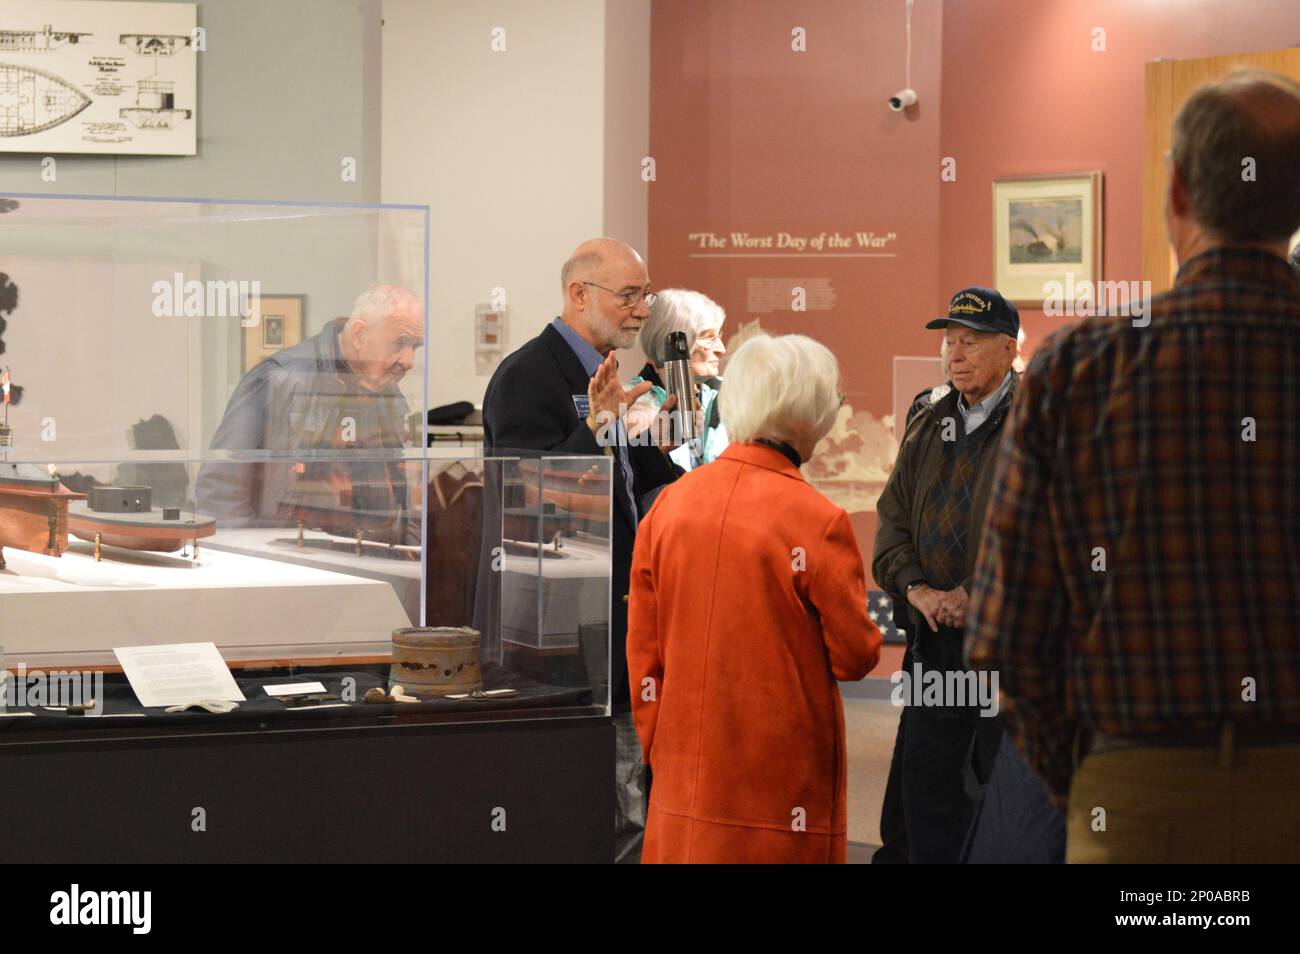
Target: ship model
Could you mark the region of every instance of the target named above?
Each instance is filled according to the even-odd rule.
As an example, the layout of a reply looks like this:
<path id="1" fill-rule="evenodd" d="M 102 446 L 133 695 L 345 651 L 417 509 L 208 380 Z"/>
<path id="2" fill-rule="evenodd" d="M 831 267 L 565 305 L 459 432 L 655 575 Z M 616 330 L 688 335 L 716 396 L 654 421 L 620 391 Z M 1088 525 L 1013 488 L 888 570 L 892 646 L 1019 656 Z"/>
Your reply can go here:
<path id="1" fill-rule="evenodd" d="M 67 489 L 49 471 L 31 463 L 15 463 L 0 459 L 0 570 L 5 567 L 4 548 L 8 547 L 51 556 L 60 556 L 67 548 L 69 503 L 84 496 Z M 0 426 L 0 454 L 7 454 L 7 448 L 14 445 L 14 432 L 8 421 L 9 406 L 14 400 L 17 389 L 12 385 L 10 373 L 7 368 L 0 375 L 0 403 L 4 409 L 4 419 Z"/>
<path id="2" fill-rule="evenodd" d="M 394 484 L 386 482 L 383 475 L 368 472 L 346 462 L 319 461 L 294 464 L 294 477 L 281 502 L 281 517 L 291 525 L 295 523 L 302 530 L 315 530 L 354 540 L 357 554 L 361 555 L 366 541 L 394 546 L 404 543 L 405 519 L 401 501 L 396 497 Z"/>
<path id="3" fill-rule="evenodd" d="M 36 464 L 0 462 L 0 570 L 5 567 L 4 548 L 8 547 L 56 557 L 66 551 L 68 544 L 68 508 L 70 503 L 85 497 L 65 488 L 58 479 Z M 12 439 L 12 432 L 6 423 L 5 428 Z"/>
<path id="4" fill-rule="evenodd" d="M 101 485 L 90 488 L 86 500 L 69 503 L 68 530 L 77 538 L 96 543 L 95 558 L 101 560 L 101 547 L 106 545 L 124 549 L 168 553 L 180 550 L 193 541 L 196 560 L 199 539 L 214 535 L 216 528 L 215 518 L 177 508 L 157 508 L 152 506 L 152 492 L 150 487 L 132 486 L 122 487 Z"/>
<path id="5" fill-rule="evenodd" d="M 68 548 L 68 533 L 95 544 L 95 559 L 99 562 L 103 545 L 135 550 L 175 552 L 193 541 L 197 560 L 199 539 L 215 533 L 216 519 L 177 508 L 152 508 L 150 487 L 93 486 L 87 494 L 70 490 L 54 475 L 52 467 L 47 470 L 35 464 L 0 461 L 0 569 L 5 568 L 4 546 L 50 556 L 61 556 Z M 4 419 L 0 426 L 0 454 L 14 444 L 14 432 L 8 421 L 8 409 L 15 396 L 8 368 L 0 376 L 0 403 L 4 408 Z"/>
<path id="6" fill-rule="evenodd" d="M 609 519 L 611 478 L 608 469 L 602 472 L 595 463 L 586 468 L 567 466 L 570 462 L 541 462 L 524 460 L 519 463 L 519 473 L 526 503 L 530 508 L 549 504 L 557 512 L 596 522 L 607 523 Z"/>

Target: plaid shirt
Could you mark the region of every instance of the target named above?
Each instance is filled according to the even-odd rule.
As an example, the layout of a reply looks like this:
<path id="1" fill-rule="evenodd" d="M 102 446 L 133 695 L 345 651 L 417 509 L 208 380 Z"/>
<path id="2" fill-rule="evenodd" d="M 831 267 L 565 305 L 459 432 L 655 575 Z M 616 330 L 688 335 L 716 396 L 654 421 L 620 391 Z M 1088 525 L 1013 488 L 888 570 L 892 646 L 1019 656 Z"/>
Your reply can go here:
<path id="1" fill-rule="evenodd" d="M 1081 727 L 1113 735 L 1136 735 L 1232 720 L 1242 725 L 1295 724 L 1300 715 L 1300 285 L 1284 260 L 1261 251 L 1216 249 L 1186 262 L 1170 292 L 1154 300 L 1147 328 L 1124 316 L 1088 320 L 1055 334 L 1038 350 L 1020 385 L 995 466 L 994 491 L 971 598 L 967 648 L 973 667 L 998 671 L 1005 713 L 1022 751 L 1060 800 L 1068 793 L 1074 736 Z"/>

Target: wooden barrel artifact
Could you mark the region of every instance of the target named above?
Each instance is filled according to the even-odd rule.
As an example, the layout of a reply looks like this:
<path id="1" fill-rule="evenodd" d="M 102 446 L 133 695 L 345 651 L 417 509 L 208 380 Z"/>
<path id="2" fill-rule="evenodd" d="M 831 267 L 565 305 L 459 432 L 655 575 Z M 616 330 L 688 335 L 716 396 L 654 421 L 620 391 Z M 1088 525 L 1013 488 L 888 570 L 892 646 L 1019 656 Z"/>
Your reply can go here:
<path id="1" fill-rule="evenodd" d="M 408 694 L 420 697 L 436 698 L 452 694 L 468 693 L 482 689 L 483 683 L 479 659 L 480 633 L 474 629 L 462 627 L 398 628 L 392 632 L 392 663 L 390 671 L 389 688 L 400 684 Z"/>

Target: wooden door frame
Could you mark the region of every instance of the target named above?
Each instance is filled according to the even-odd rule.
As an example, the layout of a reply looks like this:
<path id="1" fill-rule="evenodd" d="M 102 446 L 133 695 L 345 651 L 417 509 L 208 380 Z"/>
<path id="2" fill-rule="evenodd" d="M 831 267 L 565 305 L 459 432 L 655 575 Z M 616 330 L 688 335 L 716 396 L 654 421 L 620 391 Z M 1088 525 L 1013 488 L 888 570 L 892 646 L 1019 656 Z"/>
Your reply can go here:
<path id="1" fill-rule="evenodd" d="M 1151 284 L 1152 294 L 1170 289 L 1176 268 L 1165 227 L 1164 204 L 1168 181 L 1167 156 L 1171 146 L 1172 124 L 1178 110 L 1194 90 L 1238 68 L 1251 68 L 1268 70 L 1286 75 L 1300 82 L 1300 48 L 1293 47 L 1271 51 L 1249 52 L 1183 60 L 1159 60 L 1145 65 L 1145 101 L 1144 160 L 1142 194 L 1142 274 Z"/>

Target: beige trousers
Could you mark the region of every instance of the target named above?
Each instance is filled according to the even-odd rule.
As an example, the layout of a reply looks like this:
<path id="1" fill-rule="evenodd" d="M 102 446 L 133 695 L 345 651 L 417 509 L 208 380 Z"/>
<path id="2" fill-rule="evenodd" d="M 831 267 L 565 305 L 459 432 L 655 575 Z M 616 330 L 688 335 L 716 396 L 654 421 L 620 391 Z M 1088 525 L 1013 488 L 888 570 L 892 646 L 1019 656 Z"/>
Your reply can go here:
<path id="1" fill-rule="evenodd" d="M 1300 863 L 1300 744 L 1250 748 L 1190 749 L 1139 748 L 1110 751 L 1085 757 L 1074 773 L 1067 810 L 1067 863 Z"/>

